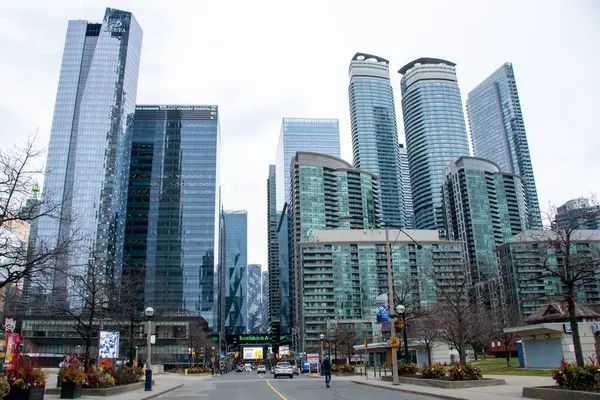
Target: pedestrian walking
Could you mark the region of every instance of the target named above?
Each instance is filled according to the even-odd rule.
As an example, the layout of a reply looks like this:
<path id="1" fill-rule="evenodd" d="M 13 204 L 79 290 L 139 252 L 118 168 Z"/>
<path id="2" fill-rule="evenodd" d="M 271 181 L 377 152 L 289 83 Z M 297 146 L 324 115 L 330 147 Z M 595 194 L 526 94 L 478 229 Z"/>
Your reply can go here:
<path id="1" fill-rule="evenodd" d="M 321 370 L 325 378 L 326 387 L 330 389 L 331 373 L 331 362 L 329 358 L 330 357 L 327 357 L 322 364 Z"/>

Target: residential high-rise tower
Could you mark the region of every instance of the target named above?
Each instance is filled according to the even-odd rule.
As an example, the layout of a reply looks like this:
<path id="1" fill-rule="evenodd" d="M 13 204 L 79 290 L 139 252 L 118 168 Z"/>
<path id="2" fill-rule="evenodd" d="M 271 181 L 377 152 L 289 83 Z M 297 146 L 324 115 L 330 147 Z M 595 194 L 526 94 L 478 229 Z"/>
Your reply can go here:
<path id="1" fill-rule="evenodd" d="M 456 75 L 455 63 L 435 58 L 420 58 L 409 63 L 399 70 L 401 76 L 402 106 L 412 193 L 415 229 L 443 229 L 445 225 L 442 206 L 442 188 L 445 168 L 459 157 L 469 155 L 469 149 L 461 97 Z"/>
<path id="2" fill-rule="evenodd" d="M 403 227 L 408 226 L 411 219 L 405 204 L 405 193 L 409 198 L 410 188 L 405 188 L 401 173 L 400 161 L 398 151 L 398 134 L 393 93 L 389 73 L 389 61 L 380 57 L 363 53 L 357 53 L 352 59 L 349 69 L 350 82 L 349 87 L 349 98 L 351 122 L 354 167 L 374 174 L 379 176 L 380 203 L 383 223 L 392 226 Z"/>
<path id="3" fill-rule="evenodd" d="M 241 334 L 246 333 L 247 313 L 246 293 L 247 243 L 248 239 L 247 234 L 247 213 L 244 209 L 239 211 L 225 211 L 224 214 L 226 230 L 226 261 L 225 266 L 226 270 L 225 287 L 226 304 L 225 308 L 226 318 L 226 330 L 227 334 Z"/>
<path id="4" fill-rule="evenodd" d="M 135 108 L 140 56 L 143 32 L 131 12 L 107 8 L 102 23 L 93 23 L 83 20 L 69 21 L 62 61 L 47 158 L 44 188 L 44 196 L 52 204 L 60 204 L 61 220 L 46 217 L 40 218 L 38 230 L 39 243 L 48 243 L 62 241 L 76 231 L 82 238 L 81 246 L 65 259 L 56 260 L 58 265 L 67 266 L 68 272 L 58 267 L 51 283 L 53 302 L 58 305 L 80 306 L 81 299 L 77 299 L 65 273 L 85 276 L 91 266 L 96 271 L 102 270 L 107 282 L 118 283 L 121 268 L 132 125 Z"/>
<path id="5" fill-rule="evenodd" d="M 269 278 L 268 291 L 268 320 L 269 330 L 273 332 L 277 330 L 280 319 L 280 286 L 279 281 L 280 277 L 279 258 L 278 231 L 277 233 L 278 223 L 278 216 L 276 200 L 277 200 L 276 187 L 276 165 L 269 165 L 269 175 L 267 181 L 267 217 L 268 239 L 268 274 Z"/>
<path id="6" fill-rule="evenodd" d="M 528 219 L 528 229 L 542 229 L 542 221 L 533 170 L 513 68 L 511 63 L 506 63 L 487 78 L 468 94 L 467 103 L 468 118 L 475 156 L 490 160 L 497 164 L 503 172 L 508 172 L 521 176 L 524 183 L 529 214 Z"/>

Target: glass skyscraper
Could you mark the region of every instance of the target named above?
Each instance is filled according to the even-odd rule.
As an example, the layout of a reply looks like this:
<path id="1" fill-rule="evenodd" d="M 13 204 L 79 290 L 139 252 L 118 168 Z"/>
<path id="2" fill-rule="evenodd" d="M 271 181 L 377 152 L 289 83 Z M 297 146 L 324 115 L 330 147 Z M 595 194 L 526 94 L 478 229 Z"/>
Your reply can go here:
<path id="1" fill-rule="evenodd" d="M 241 334 L 246 333 L 246 318 L 247 314 L 246 293 L 247 244 L 247 213 L 244 209 L 240 211 L 224 211 L 226 231 L 226 275 L 225 284 L 226 290 L 225 294 L 226 298 L 226 330 L 227 334 Z"/>
<path id="2" fill-rule="evenodd" d="M 279 220 L 278 216 L 276 200 L 276 165 L 269 165 L 269 173 L 267 181 L 267 217 L 268 239 L 268 273 L 269 279 L 268 292 L 268 321 L 269 329 L 274 332 L 278 329 L 280 318 L 280 292 L 279 281 L 280 277 L 279 260 L 278 227 Z"/>
<path id="3" fill-rule="evenodd" d="M 249 264 L 247 267 L 247 289 L 246 293 L 247 297 L 247 333 L 262 333 L 261 312 L 262 295 L 261 290 L 261 265 L 257 264 Z"/>
<path id="4" fill-rule="evenodd" d="M 511 63 L 506 63 L 487 78 L 468 94 L 467 107 L 471 136 L 473 141 L 474 155 L 490 160 L 499 165 L 502 171 L 513 173 L 523 178 L 529 213 L 528 218 L 528 229 L 542 229 L 542 221 L 533 170 L 513 68 Z"/>
<path id="5" fill-rule="evenodd" d="M 576 198 L 568 201 L 561 206 L 558 207 L 556 211 L 554 224 L 555 228 L 561 229 L 572 230 L 576 229 L 581 230 L 596 230 L 600 229 L 600 206 L 596 205 L 593 201 L 587 198 Z"/>
<path id="6" fill-rule="evenodd" d="M 102 23 L 93 23 L 83 20 L 69 20 L 62 61 L 48 152 L 43 196 L 53 204 L 60 204 L 61 219 L 41 218 L 38 227 L 39 243 L 61 242 L 75 232 L 82 237 L 82 247 L 72 252 L 68 259 L 57 260 L 58 265 L 67 267 L 69 273 L 85 276 L 88 265 L 95 265 L 95 271 L 101 269 L 109 282 L 116 283 L 120 276 L 131 141 L 131 128 L 135 106 L 143 31 L 131 13 L 107 7 Z M 52 282 L 45 282 L 52 287 L 53 300 L 56 304 L 79 306 L 67 282 L 67 276 L 58 267 Z"/>
<path id="7" fill-rule="evenodd" d="M 389 75 L 389 61 L 377 56 L 361 53 L 356 53 L 352 60 L 349 69 L 350 82 L 349 87 L 349 98 L 351 122 L 354 167 L 374 174 L 379 176 L 380 203 L 383 223 L 391 226 L 408 227 L 412 218 L 405 205 L 405 189 L 408 193 L 406 197 L 410 197 L 410 188 L 405 188 L 400 166 L 398 134 L 393 93 Z"/>
<path id="8" fill-rule="evenodd" d="M 138 105 L 136 108 L 129 180 L 129 191 L 125 240 L 125 273 L 140 274 L 145 277 L 144 304 L 165 311 L 181 311 L 204 317 L 212 330 L 214 324 L 219 325 L 217 314 L 213 315 L 214 289 L 218 280 L 215 274 L 218 268 L 220 236 L 219 191 L 219 160 L 220 138 L 217 105 Z"/>
<path id="9" fill-rule="evenodd" d="M 470 155 L 460 91 L 458 85 L 454 63 L 434 58 L 420 58 L 409 63 L 399 70 L 401 76 L 402 106 L 408 158 L 414 215 L 414 228 L 419 229 L 443 229 L 445 225 L 442 206 L 442 188 L 445 168 L 459 157 Z"/>
<path id="10" fill-rule="evenodd" d="M 401 190 L 403 194 L 403 200 L 405 213 L 405 227 L 412 227 L 414 216 L 413 211 L 412 188 L 411 190 L 410 172 L 408 160 L 408 154 L 406 148 L 400 143 L 398 148 L 399 156 L 399 162 L 401 182 Z"/>
<path id="11" fill-rule="evenodd" d="M 494 253 L 497 246 L 507 241 L 513 236 L 525 231 L 527 219 L 527 209 L 523 184 L 521 178 L 513 174 L 500 172 L 499 166 L 484 159 L 473 157 L 461 157 L 446 168 L 443 193 L 447 235 L 450 240 L 464 241 L 467 249 L 467 259 L 474 283 L 498 277 L 496 257 Z"/>
<path id="12" fill-rule="evenodd" d="M 340 156 L 339 120 L 335 119 L 311 118 L 283 118 L 281 128 L 276 158 L 276 180 L 277 202 L 277 210 L 281 211 L 285 202 L 289 202 L 290 196 L 290 161 L 295 156 L 298 151 L 314 152 L 332 155 L 339 158 Z"/>

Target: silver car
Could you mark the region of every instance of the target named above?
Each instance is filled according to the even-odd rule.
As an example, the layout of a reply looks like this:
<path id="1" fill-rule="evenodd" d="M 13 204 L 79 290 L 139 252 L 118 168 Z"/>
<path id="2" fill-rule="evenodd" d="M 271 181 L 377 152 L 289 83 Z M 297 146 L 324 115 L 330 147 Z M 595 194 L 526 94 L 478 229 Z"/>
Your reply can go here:
<path id="1" fill-rule="evenodd" d="M 293 379 L 293 371 L 292 367 L 289 363 L 285 362 L 278 362 L 275 367 L 274 372 L 274 377 L 275 379 L 279 377 L 280 376 L 288 376 L 288 377 Z"/>

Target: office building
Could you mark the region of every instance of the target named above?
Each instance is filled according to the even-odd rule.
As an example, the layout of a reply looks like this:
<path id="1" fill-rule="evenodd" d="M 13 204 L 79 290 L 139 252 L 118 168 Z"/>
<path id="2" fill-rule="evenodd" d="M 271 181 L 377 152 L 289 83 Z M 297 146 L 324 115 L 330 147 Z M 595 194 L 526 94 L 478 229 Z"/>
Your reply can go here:
<path id="1" fill-rule="evenodd" d="M 247 333 L 262 333 L 261 314 L 261 302 L 262 298 L 261 291 L 261 265 L 257 264 L 249 264 L 247 267 L 247 301 Z"/>
<path id="2" fill-rule="evenodd" d="M 502 287 L 504 315 L 506 326 L 516 326 L 525 318 L 534 313 L 537 309 L 551 301 L 564 298 L 564 287 L 560 279 L 549 271 L 559 271 L 563 264 L 563 252 L 554 248 L 551 244 L 556 241 L 557 234 L 549 230 L 541 231 L 527 231 L 515 236 L 508 242 L 498 246 L 497 253 L 499 264 L 499 276 Z M 600 230 L 576 230 L 571 235 L 571 260 L 598 260 L 592 256 L 600 251 Z M 576 295 L 576 302 L 580 304 L 600 304 L 600 261 L 594 277 L 584 281 L 580 281 L 575 291 Z M 564 245 L 558 247 L 564 249 Z"/>
<path id="3" fill-rule="evenodd" d="M 467 259 L 474 283 L 497 277 L 497 264 L 494 249 L 515 235 L 525 231 L 527 220 L 527 211 L 523 183 L 520 177 L 510 173 L 500 172 L 500 167 L 489 161 L 474 157 L 461 157 L 446 168 L 443 190 L 444 209 L 446 218 L 446 231 L 449 239 L 465 242 L 467 250 Z"/>
<path id="4" fill-rule="evenodd" d="M 292 236 L 290 231 L 289 212 L 289 208 L 286 202 L 280 214 L 277 229 L 278 251 L 279 283 L 279 297 L 280 301 L 279 306 L 280 330 L 280 334 L 292 334 L 292 307 L 294 303 L 291 299 L 291 286 L 293 277 L 290 273 L 291 259 L 293 255 L 293 245 L 291 245 Z"/>
<path id="5" fill-rule="evenodd" d="M 409 226 L 411 217 L 406 210 L 405 195 L 410 197 L 410 189 L 405 187 L 401 174 L 400 159 L 397 150 L 399 146 L 393 91 L 390 81 L 389 70 L 389 61 L 380 57 L 363 53 L 358 53 L 352 58 L 349 69 L 349 98 L 351 122 L 354 167 L 374 174 L 379 176 L 380 203 L 383 223 L 390 226 L 403 227 Z"/>
<path id="6" fill-rule="evenodd" d="M 338 320 L 362 320 L 366 323 L 375 320 L 381 302 L 376 301 L 381 294 L 388 292 L 386 239 L 386 231 L 382 229 L 369 230 L 312 230 L 308 236 L 299 243 L 300 260 L 302 267 L 302 286 L 304 295 L 301 302 L 302 316 L 300 330 L 303 335 L 304 352 L 318 352 L 320 345 L 319 335 L 327 331 L 327 321 Z M 403 284 L 410 281 L 413 286 L 410 292 L 412 301 L 415 306 L 427 307 L 436 303 L 436 285 L 448 284 L 449 275 L 437 272 L 447 269 L 454 271 L 464 265 L 464 246 L 462 242 L 442 240 L 436 230 L 410 230 L 410 238 L 402 231 L 390 229 L 387 236 L 392 243 L 391 260 L 395 291 L 400 292 Z"/>
<path id="7" fill-rule="evenodd" d="M 118 282 L 121 268 L 131 138 L 131 127 L 135 109 L 139 64 L 143 32 L 131 12 L 108 8 L 101 23 L 92 23 L 85 20 L 71 20 L 68 24 L 47 157 L 44 187 L 44 197 L 50 208 L 59 205 L 52 214 L 60 214 L 63 218 L 41 217 L 38 228 L 38 244 L 42 243 L 54 248 L 57 243 L 64 243 L 74 231 L 84 239 L 77 243 L 78 249 L 69 256 L 58 259 L 54 276 L 45 282 L 35 282 L 51 293 L 56 306 L 80 307 L 83 300 L 77 296 L 66 274 L 85 276 L 89 265 L 104 271 L 106 281 L 114 285 Z"/>
<path id="8" fill-rule="evenodd" d="M 282 210 L 285 202 L 289 202 L 290 194 L 290 160 L 300 151 L 328 154 L 339 158 L 340 156 L 339 120 L 335 119 L 311 118 L 283 118 L 280 133 L 276 158 L 276 181 L 277 211 Z"/>
<path id="9" fill-rule="evenodd" d="M 238 211 L 225 211 L 224 214 L 226 230 L 226 269 L 225 288 L 226 306 L 225 310 L 226 316 L 226 334 L 242 334 L 246 333 L 246 319 L 247 315 L 246 290 L 247 244 L 248 239 L 247 212 L 245 209 Z"/>
<path id="10" fill-rule="evenodd" d="M 221 270 L 214 260 L 224 260 L 218 248 L 224 235 L 220 228 L 219 156 L 220 138 L 217 105 L 137 105 L 135 115 L 126 221 L 124 272 L 133 276 L 142 276 L 145 281 L 143 304 L 159 310 L 174 310 L 204 317 L 212 331 L 220 329 L 218 316 L 213 311 L 213 307 L 220 308 L 214 286 L 222 284 L 217 273 Z"/>
<path id="11" fill-rule="evenodd" d="M 288 219 L 290 236 L 289 253 L 289 294 L 291 301 L 291 325 L 302 334 L 301 323 L 301 302 L 305 293 L 301 290 L 302 269 L 298 248 L 299 242 L 306 241 L 311 231 L 326 229 L 374 229 L 380 226 L 380 214 L 378 196 L 378 177 L 373 174 L 353 168 L 351 164 L 330 155 L 302 152 L 298 152 L 291 162 L 292 193 Z"/>
<path id="12" fill-rule="evenodd" d="M 588 198 L 578 198 L 569 201 L 557 208 L 554 223 L 555 228 L 571 230 L 575 229 L 592 230 L 600 229 L 600 207 Z"/>
<path id="13" fill-rule="evenodd" d="M 409 63 L 400 69 L 401 78 L 402 106 L 412 193 L 412 199 L 414 215 L 414 229 L 443 229 L 445 224 L 442 206 L 442 188 L 445 168 L 459 157 L 469 155 L 469 149 L 460 90 L 457 81 L 455 63 L 435 58 L 420 58 Z"/>
<path id="14" fill-rule="evenodd" d="M 268 310 L 269 288 L 269 275 L 268 271 L 262 271 L 261 276 L 261 327 L 262 325 L 261 332 L 263 333 L 267 333 L 269 328 L 268 317 Z"/>
<path id="15" fill-rule="evenodd" d="M 528 209 L 528 229 L 542 229 L 542 222 L 533 170 L 513 68 L 511 63 L 506 63 L 487 78 L 468 94 L 467 103 L 468 118 L 475 156 L 490 160 L 498 165 L 502 172 L 508 172 L 521 176 L 524 183 Z"/>
<path id="16" fill-rule="evenodd" d="M 280 320 L 280 286 L 279 281 L 280 277 L 279 260 L 278 231 L 277 230 L 279 221 L 276 200 L 276 165 L 269 165 L 269 173 L 267 181 L 267 228 L 268 240 L 268 268 L 269 282 L 268 305 L 268 316 L 269 332 L 277 330 Z"/>

